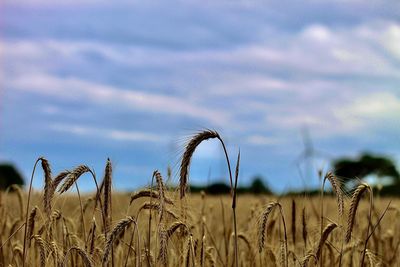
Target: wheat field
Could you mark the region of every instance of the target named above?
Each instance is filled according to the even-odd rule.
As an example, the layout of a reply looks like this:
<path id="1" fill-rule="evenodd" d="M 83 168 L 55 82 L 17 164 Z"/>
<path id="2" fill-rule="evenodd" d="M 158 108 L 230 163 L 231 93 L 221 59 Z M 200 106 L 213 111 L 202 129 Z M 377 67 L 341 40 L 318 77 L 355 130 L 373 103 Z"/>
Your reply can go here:
<path id="1" fill-rule="evenodd" d="M 400 266 L 399 246 L 400 242 L 400 200 L 376 197 L 368 184 L 361 183 L 351 192 L 343 192 L 340 180 L 331 172 L 326 173 L 321 181 L 321 192 L 319 196 L 306 196 L 236 195 L 237 176 L 240 171 L 240 152 L 233 162 L 229 159 L 224 142 L 217 132 L 208 130 L 196 134 L 187 144 L 181 160 L 178 186 L 171 185 L 159 171 L 154 171 L 149 187 L 130 193 L 114 192 L 112 188 L 112 163 L 108 159 L 102 177 L 96 177 L 95 171 L 84 165 L 56 174 L 52 173 L 49 161 L 44 158 L 38 158 L 33 171 L 43 173 L 44 190 L 33 190 L 31 184 L 25 191 L 15 186 L 0 194 L 0 266 L 202 266 Z M 226 156 L 231 194 L 213 197 L 204 193 L 192 194 L 188 191 L 191 158 L 199 144 L 207 139 L 218 139 Z M 79 190 L 79 178 L 88 175 L 93 181 L 93 193 L 81 194 Z"/>

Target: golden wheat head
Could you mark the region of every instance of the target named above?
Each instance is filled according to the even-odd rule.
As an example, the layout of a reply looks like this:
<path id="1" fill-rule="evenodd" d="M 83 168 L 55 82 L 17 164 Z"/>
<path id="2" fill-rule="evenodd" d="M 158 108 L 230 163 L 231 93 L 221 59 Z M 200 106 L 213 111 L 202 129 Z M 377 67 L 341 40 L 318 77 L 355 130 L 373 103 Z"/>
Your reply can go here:
<path id="1" fill-rule="evenodd" d="M 192 156 L 195 150 L 200 143 L 206 140 L 214 138 L 220 138 L 219 134 L 215 131 L 210 130 L 206 130 L 195 135 L 193 137 L 186 146 L 185 151 L 182 157 L 182 160 L 180 166 L 180 198 L 184 198 L 187 188 L 189 168 Z"/>

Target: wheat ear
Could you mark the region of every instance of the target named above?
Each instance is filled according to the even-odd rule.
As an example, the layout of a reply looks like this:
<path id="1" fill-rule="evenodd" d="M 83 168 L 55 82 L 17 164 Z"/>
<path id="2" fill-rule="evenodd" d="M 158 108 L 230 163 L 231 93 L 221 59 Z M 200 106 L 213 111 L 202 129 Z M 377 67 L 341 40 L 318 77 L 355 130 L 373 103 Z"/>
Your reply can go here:
<path id="1" fill-rule="evenodd" d="M 219 134 L 215 131 L 207 130 L 194 135 L 193 137 L 188 143 L 186 146 L 185 151 L 182 157 L 182 160 L 180 166 L 180 198 L 184 197 L 187 189 L 188 183 L 189 168 L 191 160 L 192 157 L 195 150 L 200 143 L 206 140 L 216 138 L 220 138 Z"/>
<path id="2" fill-rule="evenodd" d="M 41 165 L 44 172 L 44 179 L 45 177 L 44 186 L 44 194 L 43 198 L 44 204 L 44 209 L 47 216 L 50 216 L 51 212 L 51 199 L 50 195 L 52 190 L 52 185 L 51 170 L 50 165 L 47 159 L 43 158 L 41 158 Z"/>
<path id="3" fill-rule="evenodd" d="M 330 234 L 337 226 L 337 224 L 335 223 L 330 223 L 330 224 L 326 226 L 322 233 L 322 235 L 320 239 L 317 247 L 316 252 L 315 254 L 318 260 L 320 259 L 320 254 L 321 256 L 322 249 L 326 241 Z"/>
<path id="4" fill-rule="evenodd" d="M 43 267 L 46 265 L 46 250 L 45 241 L 40 237 L 42 236 L 37 235 L 33 235 L 31 238 L 35 240 L 35 244 L 37 245 L 39 249 L 40 261 L 40 266 Z"/>
<path id="5" fill-rule="evenodd" d="M 85 165 L 81 165 L 77 167 L 67 174 L 66 179 L 59 190 L 57 191 L 61 194 L 62 194 L 69 190 L 74 183 L 85 173 L 90 172 L 90 168 Z"/>
<path id="6" fill-rule="evenodd" d="M 343 215 L 344 207 L 344 203 L 343 194 L 341 188 L 340 182 L 332 172 L 328 172 L 325 177 L 324 179 L 324 183 L 327 179 L 329 181 L 336 196 L 337 204 L 338 208 L 339 216 L 342 216 Z"/>
<path id="7" fill-rule="evenodd" d="M 360 201 L 362 196 L 366 191 L 370 190 L 370 186 L 368 184 L 362 183 L 357 187 L 352 196 L 349 213 L 348 218 L 347 228 L 345 238 L 346 243 L 350 242 L 353 227 L 354 225 L 356 212 Z"/>
<path id="8" fill-rule="evenodd" d="M 206 247 L 205 256 L 205 261 L 209 263 L 208 264 L 207 266 L 214 267 L 215 265 L 215 261 L 212 255 L 212 251 L 213 247 L 208 247 L 207 249 Z"/>
<path id="9" fill-rule="evenodd" d="M 165 187 L 163 181 L 163 179 L 159 171 L 157 170 L 155 171 L 154 171 L 153 175 L 155 178 L 156 179 L 159 199 L 159 217 L 160 223 L 163 218 L 163 216 L 165 208 Z"/>
<path id="10" fill-rule="evenodd" d="M 316 256 L 314 256 L 316 255 L 312 253 L 308 253 L 303 259 L 302 263 L 301 264 L 302 267 L 307 267 L 308 263 L 311 259 L 314 259 L 314 263 L 316 263 L 318 260 Z"/>
<path id="11" fill-rule="evenodd" d="M 139 209 L 138 211 L 138 215 L 136 216 L 139 216 L 139 213 L 143 210 L 147 210 L 145 209 L 151 210 L 155 210 L 159 211 L 160 209 L 160 205 L 156 203 L 144 203 Z M 166 209 L 163 211 L 174 219 L 178 219 L 178 217 L 175 213 L 168 209 Z"/>
<path id="12" fill-rule="evenodd" d="M 182 228 L 186 230 L 187 232 L 188 230 L 188 226 L 182 222 L 181 221 L 177 221 L 173 223 L 166 231 L 168 239 L 180 228 Z"/>
<path id="13" fill-rule="evenodd" d="M 29 240 L 30 240 L 32 235 L 34 231 L 35 222 L 35 218 L 37 213 L 38 208 L 35 206 L 31 211 L 29 215 L 28 221 L 27 236 Z M 28 247 L 30 246 L 30 242 L 28 243 Z"/>
<path id="14" fill-rule="evenodd" d="M 127 218 L 120 220 L 108 236 L 106 242 L 103 258 L 102 260 L 103 264 L 107 263 L 109 256 L 110 252 L 111 252 L 114 240 L 119 236 L 121 232 L 125 231 L 126 228 L 133 223 L 136 223 L 134 219 L 132 217 L 128 216 Z"/>
<path id="15" fill-rule="evenodd" d="M 91 260 L 90 255 L 87 254 L 86 251 L 76 246 L 74 246 L 69 249 L 66 254 L 63 262 L 63 266 L 66 266 L 68 257 L 68 253 L 69 254 L 73 251 L 77 252 L 77 253 L 81 258 L 83 262 L 86 267 L 92 267 L 93 265 L 92 258 Z"/>
<path id="16" fill-rule="evenodd" d="M 161 223 L 159 226 L 158 232 L 159 242 L 159 249 L 158 260 L 161 264 L 163 266 L 167 266 L 168 258 L 167 250 L 168 248 L 168 234 L 163 224 Z"/>
<path id="17" fill-rule="evenodd" d="M 258 245 L 259 253 L 261 253 L 264 247 L 266 237 L 267 233 L 266 232 L 266 228 L 268 221 L 268 219 L 274 208 L 278 206 L 280 204 L 277 202 L 270 202 L 262 214 L 260 220 L 259 219 L 258 234 Z"/>
<path id="18" fill-rule="evenodd" d="M 108 157 L 105 169 L 104 177 L 103 182 L 104 180 L 104 204 L 103 209 L 106 225 L 104 225 L 105 235 L 107 236 L 111 222 L 111 205 L 112 205 L 111 201 L 111 197 L 112 177 L 112 165 L 110 160 Z"/>
<path id="19" fill-rule="evenodd" d="M 143 190 L 141 190 L 132 194 L 130 198 L 130 205 L 137 199 L 148 197 L 159 199 L 159 194 L 156 192 L 151 190 L 145 189 Z M 164 196 L 164 199 L 165 203 L 173 205 L 174 203 L 171 199 Z"/>

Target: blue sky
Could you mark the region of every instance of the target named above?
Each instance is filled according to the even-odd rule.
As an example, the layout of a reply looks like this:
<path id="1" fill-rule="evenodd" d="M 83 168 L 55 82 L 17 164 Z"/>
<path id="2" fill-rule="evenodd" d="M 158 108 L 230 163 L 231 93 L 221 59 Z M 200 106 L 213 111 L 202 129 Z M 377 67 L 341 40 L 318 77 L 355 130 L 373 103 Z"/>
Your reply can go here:
<path id="1" fill-rule="evenodd" d="M 325 1 L 114 1 L 73 0 L 69 1 L 30 0 L 5 0 L 0 4 L 0 63 L 0 159 L 14 162 L 25 176 L 29 176 L 36 158 L 42 156 L 48 158 L 56 172 L 84 163 L 95 169 L 98 176 L 102 175 L 106 159 L 110 157 L 114 164 L 114 188 L 127 190 L 148 184 L 152 171 L 158 168 L 164 175 L 169 164 L 177 174 L 180 154 L 190 135 L 204 128 L 216 129 L 223 137 L 234 160 L 239 147 L 242 155 L 240 183 L 247 185 L 254 175 L 262 175 L 273 189 L 279 191 L 316 185 L 317 177 L 307 177 L 302 181 L 295 161 L 303 150 L 302 129 L 308 129 L 315 147 L 331 158 L 356 155 L 362 151 L 371 151 L 389 155 L 400 163 L 400 4 L 396 1 L 329 0 Z M 219 180 L 227 174 L 222 152 L 218 143 L 211 141 L 200 146 L 193 160 L 190 182 L 203 183 Z M 317 157 L 313 163 L 315 168 L 329 169 L 329 158 Z M 93 188 L 89 178 L 83 178 L 79 185 L 87 190 Z M 307 164 L 303 160 L 299 166 L 303 174 L 307 173 Z M 34 185 L 40 187 L 42 177 L 39 173 Z"/>

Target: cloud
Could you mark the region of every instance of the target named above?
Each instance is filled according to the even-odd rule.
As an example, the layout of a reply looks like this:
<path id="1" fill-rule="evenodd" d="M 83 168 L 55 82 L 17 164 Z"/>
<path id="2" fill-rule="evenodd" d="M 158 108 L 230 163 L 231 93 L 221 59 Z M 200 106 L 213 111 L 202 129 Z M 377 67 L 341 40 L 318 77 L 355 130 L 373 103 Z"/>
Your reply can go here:
<path id="1" fill-rule="evenodd" d="M 375 1 L 366 2 L 355 0 L 342 5 L 341 0 L 300 2 L 278 1 L 174 1 L 173 3 L 130 1 L 121 0 L 114 4 L 89 0 L 61 2 L 42 0 L 29 0 L 23 3 L 19 0 L 6 2 L 4 38 L 0 41 L 0 56 L 5 64 L 1 71 L 4 93 L 4 143 L 9 146 L 9 154 L 22 145 L 11 141 L 23 139 L 26 144 L 38 142 L 50 146 L 43 136 L 54 136 L 61 139 L 71 135 L 79 137 L 76 146 L 80 146 L 88 138 L 95 137 L 114 144 L 132 141 L 138 149 L 149 148 L 148 161 L 155 159 L 151 153 L 182 129 L 209 127 L 224 131 L 227 140 L 233 141 L 256 158 L 267 155 L 268 161 L 283 163 L 291 160 L 288 155 L 301 145 L 300 129 L 307 125 L 316 143 L 322 142 L 330 149 L 345 153 L 367 148 L 382 149 L 382 144 L 389 141 L 368 138 L 381 131 L 397 137 L 395 114 L 399 114 L 398 84 L 400 80 L 399 49 L 400 25 L 395 2 L 389 1 L 384 6 Z M 290 177 L 283 166 L 263 166 L 249 161 L 255 172 Z M 198 157 L 203 160 L 221 152 L 218 143 L 211 142 L 199 148 Z M 342 144 L 343 136 L 358 141 Z M 136 155 L 134 151 L 130 151 L 126 158 Z M 134 122 L 134 128 L 128 127 L 127 122 Z"/>
<path id="2" fill-rule="evenodd" d="M 123 89 L 111 86 L 90 82 L 75 78 L 63 78 L 39 73 L 35 74 L 20 76 L 14 78 L 7 82 L 8 87 L 18 90 L 54 97 L 64 101 L 69 100 L 74 102 L 89 103 L 93 103 L 110 107 L 117 108 L 124 107 L 125 109 L 138 110 L 198 118 L 207 120 L 209 123 L 221 124 L 228 119 L 228 115 L 221 110 L 206 108 L 192 102 L 184 96 L 178 97 L 152 93 L 143 92 L 131 89 Z"/>
<path id="3" fill-rule="evenodd" d="M 87 103 L 111 108 L 187 117 L 200 120 L 200 124 L 231 128 L 235 131 L 256 131 L 271 128 L 277 131 L 300 128 L 305 124 L 319 129 L 320 135 L 332 137 L 345 131 L 354 132 L 361 120 L 340 115 L 336 110 L 344 106 L 353 104 L 352 100 L 376 92 L 376 83 L 359 85 L 356 80 L 349 80 L 348 76 L 360 79 L 386 79 L 387 83 L 379 85 L 384 92 L 391 92 L 390 83 L 400 78 L 398 68 L 386 54 L 391 51 L 387 40 L 396 39 L 397 24 L 393 22 L 374 22 L 349 28 L 333 28 L 319 24 L 312 24 L 291 35 L 283 33 L 272 41 L 243 45 L 230 49 L 171 50 L 163 48 L 153 48 L 137 45 L 112 45 L 96 41 L 24 40 L 5 40 L 2 51 L 13 63 L 23 67 L 13 69 L 5 83 L 9 87 L 53 97 L 63 101 Z M 120 86 L 80 77 L 79 67 L 83 61 L 95 69 L 93 58 L 82 56 L 88 54 L 97 54 L 104 58 L 105 74 L 109 75 L 122 67 L 140 73 L 146 69 L 153 76 L 163 75 L 166 80 L 156 81 L 149 76 L 150 84 L 137 74 L 135 80 L 141 86 L 133 86 L 129 83 Z M 59 75 L 51 70 L 64 60 L 60 72 L 69 71 L 70 75 Z M 28 57 L 33 67 L 22 66 Z M 170 88 L 151 90 L 156 85 Z M 62 60 L 49 60 L 54 57 Z M 166 70 L 170 75 L 164 76 Z M 264 124 L 254 118 L 259 118 Z M 77 71 L 72 70 L 76 65 Z"/>
<path id="4" fill-rule="evenodd" d="M 400 25 L 394 21 L 370 22 L 353 26 L 339 27 L 331 27 L 321 24 L 306 25 L 297 32 L 287 32 L 276 29 L 270 30 L 267 38 L 252 40 L 245 36 L 240 44 L 233 46 L 226 44 L 221 47 L 211 46 L 197 47 L 193 44 L 187 44 L 186 49 L 173 49 L 168 45 L 157 44 L 157 40 L 150 40 L 146 43 L 137 42 L 113 43 L 93 38 L 74 38 L 59 40 L 55 37 L 45 37 L 37 40 L 7 39 L 2 44 L 3 53 L 10 58 L 27 61 L 34 60 L 51 67 L 57 64 L 51 58 L 58 58 L 66 63 L 81 63 L 88 59 L 94 61 L 94 57 L 105 59 L 107 63 L 122 65 L 132 68 L 168 68 L 176 72 L 203 73 L 205 68 L 217 69 L 223 73 L 228 71 L 238 73 L 254 68 L 262 73 L 268 73 L 280 71 L 291 71 L 305 75 L 367 75 L 400 77 L 398 69 L 386 55 L 388 52 L 398 57 L 399 51 L 397 44 L 399 39 Z M 177 41 L 187 42 L 176 35 Z M 184 29 L 190 33 L 197 34 L 189 29 Z M 217 39 L 220 37 L 216 36 L 211 38 Z M 277 77 L 268 77 L 272 80 Z"/>
<path id="5" fill-rule="evenodd" d="M 376 92 L 369 94 L 363 95 L 349 103 L 345 106 L 339 109 L 335 110 L 334 114 L 341 123 L 341 126 L 348 132 L 365 131 L 369 132 L 380 128 L 384 129 L 393 126 L 397 127 L 395 122 L 397 121 L 397 114 L 400 114 L 400 97 L 394 93 L 386 92 Z"/>
<path id="6" fill-rule="evenodd" d="M 281 143 L 283 141 L 279 139 L 274 137 L 271 137 L 263 135 L 259 135 L 255 134 L 257 135 L 251 135 L 246 138 L 247 143 L 253 145 L 276 145 Z"/>
<path id="7" fill-rule="evenodd" d="M 156 134 L 138 131 L 129 131 L 117 129 L 92 127 L 83 125 L 69 124 L 64 124 L 58 123 L 50 126 L 50 129 L 54 131 L 70 134 L 77 136 L 108 139 L 109 140 L 119 142 L 147 142 L 154 143 L 165 142 L 169 140 L 168 137 L 161 134 Z"/>
<path id="8" fill-rule="evenodd" d="M 383 92 L 391 92 L 390 83 L 400 78 L 398 66 L 386 55 L 396 48 L 389 45 L 396 42 L 398 25 L 394 22 L 372 22 L 347 28 L 339 28 L 315 23 L 302 28 L 295 34 L 273 32 L 277 37 L 267 41 L 244 44 L 228 49 L 214 49 L 172 50 L 161 47 L 157 48 L 138 45 L 117 45 L 96 41 L 42 39 L 38 40 L 18 40 L 8 39 L 2 44 L 4 54 L 19 67 L 10 71 L 5 84 L 9 87 L 53 97 L 63 101 L 86 103 L 129 111 L 139 111 L 186 117 L 200 120 L 202 125 L 211 124 L 220 127 L 231 127 L 235 131 L 256 131 L 272 128 L 278 131 L 298 128 L 305 124 L 321 129 L 321 135 L 333 136 L 346 131 L 356 131 L 356 119 L 336 114 L 338 108 L 353 104 L 352 100 L 376 92 L 376 83 L 360 84 L 348 78 L 387 80 L 380 87 Z M 82 77 L 79 68 L 85 60 L 85 72 L 89 66 L 98 73 L 122 75 L 114 72 L 122 67 L 135 75 L 134 82 L 137 86 L 122 82 L 118 85 Z M 95 66 L 99 64 L 91 57 L 85 57 L 86 54 L 97 54 L 104 59 L 104 70 Z M 54 67 L 70 75 L 60 75 L 53 71 Z M 29 59 L 32 67 L 22 65 Z M 165 79 L 157 81 L 151 78 L 161 76 Z M 336 124 L 344 127 L 330 130 Z M 140 76 L 147 71 L 148 77 Z"/>
<path id="9" fill-rule="evenodd" d="M 382 37 L 383 41 L 382 42 L 384 46 L 392 55 L 396 56 L 399 61 L 400 59 L 400 48 L 398 44 L 400 43 L 400 24 L 396 24 L 392 23 L 384 32 Z"/>

